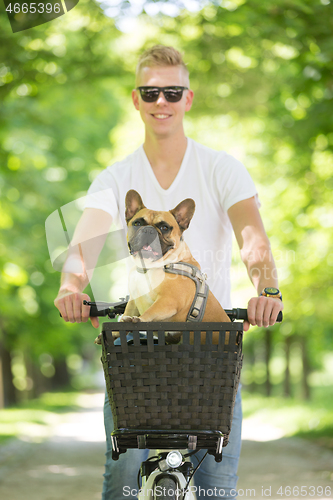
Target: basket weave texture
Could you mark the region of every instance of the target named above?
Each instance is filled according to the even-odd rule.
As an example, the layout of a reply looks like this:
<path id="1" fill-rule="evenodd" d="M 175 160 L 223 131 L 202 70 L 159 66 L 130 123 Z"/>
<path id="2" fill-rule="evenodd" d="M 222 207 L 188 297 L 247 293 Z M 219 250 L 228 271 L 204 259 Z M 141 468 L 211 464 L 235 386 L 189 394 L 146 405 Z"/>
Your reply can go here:
<path id="1" fill-rule="evenodd" d="M 103 349 L 102 358 L 108 395 L 114 420 L 115 429 L 126 428 L 164 430 L 218 430 L 224 433 L 224 446 L 226 446 L 231 428 L 232 417 L 242 364 L 242 323 L 146 323 L 132 324 L 108 322 L 103 324 Z M 183 332 L 181 343 L 166 345 L 165 337 L 167 332 L 176 330 Z M 147 332 L 147 345 L 140 345 L 140 332 Z M 219 331 L 219 341 L 216 345 L 212 343 L 212 331 Z M 120 345 L 115 345 L 112 334 L 115 331 L 120 333 Z M 130 331 L 133 336 L 133 345 L 128 345 L 126 335 Z M 205 343 L 201 344 L 201 332 L 205 332 Z M 190 342 L 190 332 L 194 332 L 194 341 Z"/>

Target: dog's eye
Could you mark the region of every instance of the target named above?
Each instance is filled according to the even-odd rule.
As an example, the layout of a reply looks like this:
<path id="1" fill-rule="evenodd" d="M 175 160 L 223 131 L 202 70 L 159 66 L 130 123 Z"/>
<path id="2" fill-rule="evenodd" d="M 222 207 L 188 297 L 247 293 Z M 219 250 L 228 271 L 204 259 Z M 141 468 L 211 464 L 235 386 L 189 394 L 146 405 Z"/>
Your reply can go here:
<path id="1" fill-rule="evenodd" d="M 141 226 L 142 225 L 140 220 L 137 220 L 131 225 L 136 226 Z"/>
<path id="2" fill-rule="evenodd" d="M 159 227 L 162 233 L 165 233 L 169 231 L 169 226 L 168 226 L 164 224 L 165 225 L 162 225 Z"/>

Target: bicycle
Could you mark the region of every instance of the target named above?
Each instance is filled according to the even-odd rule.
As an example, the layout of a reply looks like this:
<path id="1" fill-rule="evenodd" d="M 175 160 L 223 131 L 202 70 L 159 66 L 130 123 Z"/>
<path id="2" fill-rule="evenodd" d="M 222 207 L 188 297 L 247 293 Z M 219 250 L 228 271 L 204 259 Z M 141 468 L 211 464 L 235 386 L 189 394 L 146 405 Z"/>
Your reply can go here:
<path id="1" fill-rule="evenodd" d="M 103 324 L 102 335 L 102 358 L 108 395 L 114 419 L 115 429 L 111 434 L 112 448 L 112 459 L 116 460 L 130 448 L 149 449 L 164 448 L 162 452 L 142 463 L 138 475 L 138 500 L 193 500 L 190 482 L 208 453 L 213 455 L 216 462 L 221 462 L 223 449 L 227 444 L 231 428 L 233 409 L 239 382 L 243 358 L 242 347 L 243 323 L 236 320 L 247 320 L 247 309 L 226 310 L 231 323 L 126 323 L 108 322 Z M 91 306 L 90 315 L 114 318 L 124 312 L 128 300 L 128 296 L 116 303 L 83 302 Z M 206 453 L 195 468 L 187 459 L 202 449 L 207 449 Z M 169 344 L 170 332 L 182 332 L 181 342 Z M 218 344 L 213 344 L 213 333 L 218 332 Z M 282 322 L 282 312 L 277 319 Z M 179 450 L 190 450 L 185 453 Z"/>

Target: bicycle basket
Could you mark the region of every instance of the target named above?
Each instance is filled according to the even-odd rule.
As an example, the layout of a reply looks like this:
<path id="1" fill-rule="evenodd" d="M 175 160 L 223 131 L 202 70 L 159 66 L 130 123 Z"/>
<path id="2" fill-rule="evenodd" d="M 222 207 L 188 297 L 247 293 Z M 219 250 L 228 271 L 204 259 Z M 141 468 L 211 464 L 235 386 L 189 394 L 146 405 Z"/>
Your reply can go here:
<path id="1" fill-rule="evenodd" d="M 242 341 L 243 323 L 139 323 L 135 324 L 107 322 L 103 324 L 102 335 L 103 352 L 102 357 L 108 395 L 114 420 L 115 430 L 125 428 L 164 430 L 172 429 L 183 430 L 217 430 L 222 432 L 224 437 L 223 446 L 227 444 L 231 427 L 234 406 L 242 364 Z M 169 331 L 183 331 L 181 343 L 167 345 L 165 339 Z M 114 343 L 113 332 L 120 332 L 120 346 Z M 212 332 L 219 332 L 217 345 L 212 343 Z M 139 342 L 143 331 L 147 334 L 146 346 Z M 129 345 L 126 338 L 127 332 L 132 332 L 133 344 Z M 201 343 L 201 332 L 205 332 L 205 343 Z M 194 341 L 190 344 L 190 332 L 194 332 Z"/>

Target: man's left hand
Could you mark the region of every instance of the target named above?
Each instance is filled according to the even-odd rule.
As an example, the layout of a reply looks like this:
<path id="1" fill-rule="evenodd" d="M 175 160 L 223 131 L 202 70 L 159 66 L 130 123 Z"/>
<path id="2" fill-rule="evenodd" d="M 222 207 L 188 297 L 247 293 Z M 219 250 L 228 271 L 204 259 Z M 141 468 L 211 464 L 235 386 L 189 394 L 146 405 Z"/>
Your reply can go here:
<path id="1" fill-rule="evenodd" d="M 258 296 L 250 299 L 247 310 L 248 314 L 248 321 L 244 321 L 244 331 L 247 331 L 250 327 L 250 325 L 262 327 L 262 326 L 266 328 L 275 324 L 279 312 L 283 310 L 284 306 L 281 300 L 277 298 L 266 297 L 264 296 Z"/>

